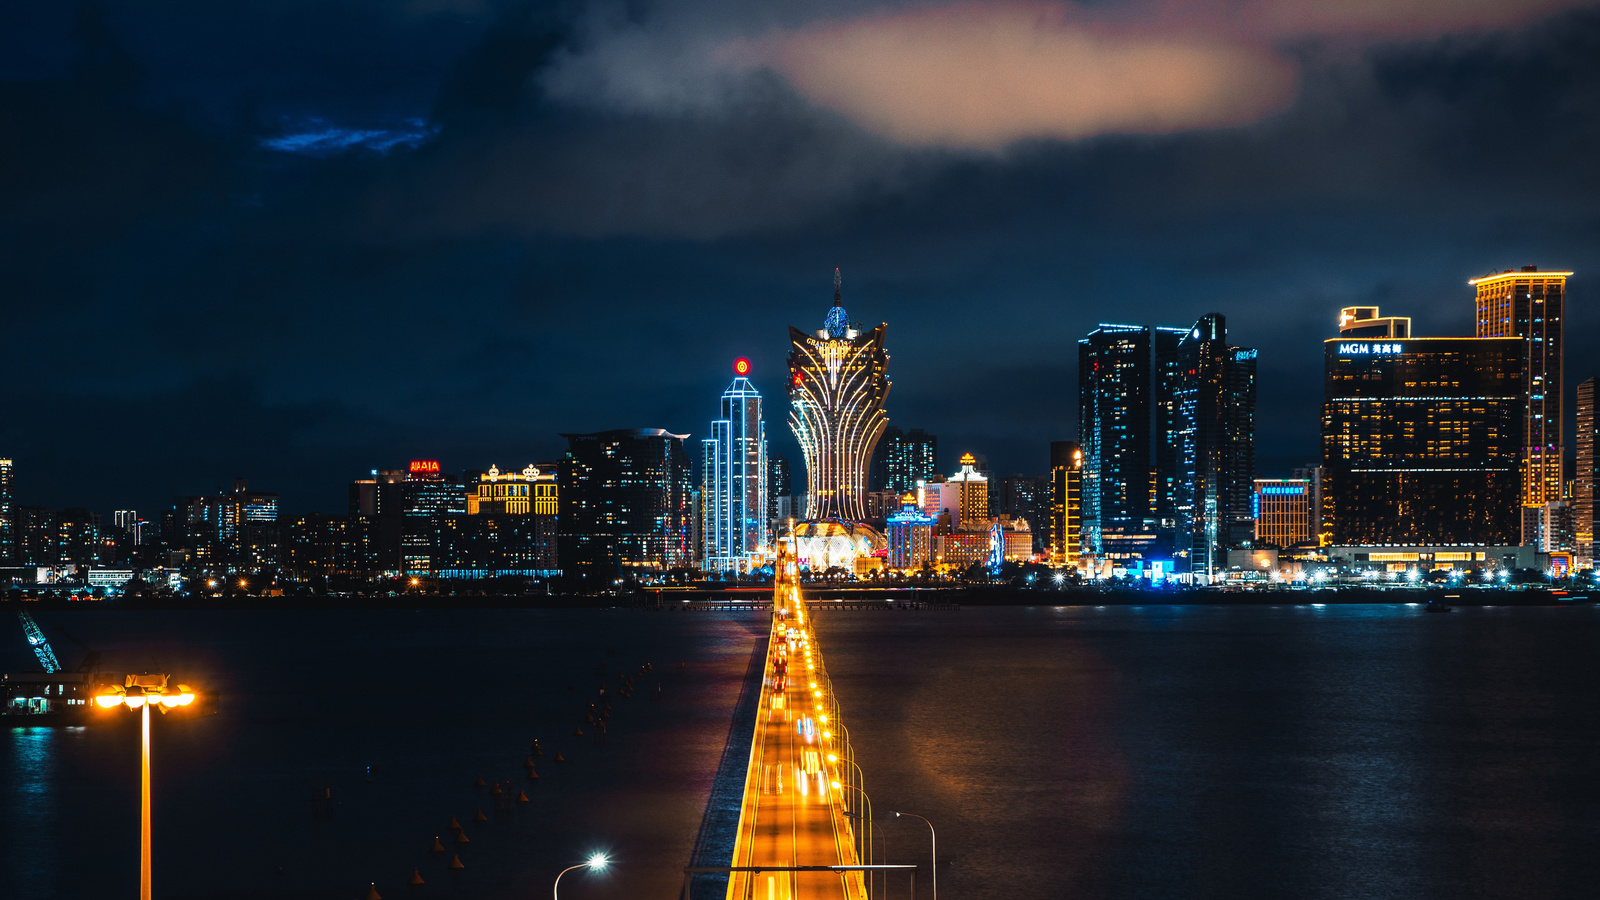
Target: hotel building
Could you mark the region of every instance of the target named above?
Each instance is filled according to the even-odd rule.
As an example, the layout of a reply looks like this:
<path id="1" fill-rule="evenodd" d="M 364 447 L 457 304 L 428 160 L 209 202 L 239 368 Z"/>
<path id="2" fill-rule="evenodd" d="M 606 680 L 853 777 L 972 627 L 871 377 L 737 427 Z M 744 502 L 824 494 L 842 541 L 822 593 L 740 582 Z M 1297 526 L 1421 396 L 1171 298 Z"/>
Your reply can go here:
<path id="1" fill-rule="evenodd" d="M 1532 265 L 1516 271 L 1508 270 L 1468 281 L 1476 290 L 1476 333 L 1479 338 L 1518 337 L 1529 342 L 1522 392 L 1527 402 L 1520 434 L 1522 505 L 1534 508 L 1564 498 L 1563 383 L 1564 308 L 1566 280 L 1572 271 L 1540 271 Z"/>
<path id="2" fill-rule="evenodd" d="M 1385 334 L 1350 338 L 1346 333 L 1325 342 L 1325 400 L 1322 417 L 1324 518 L 1334 546 L 1518 545 L 1520 536 L 1521 463 L 1528 342 L 1522 337 L 1410 338 L 1409 321 L 1391 318 Z M 1341 323 L 1360 325 L 1351 308 L 1341 313 Z"/>
<path id="3" fill-rule="evenodd" d="M 736 378 L 721 397 L 721 418 L 711 423 L 710 436 L 702 440 L 702 557 L 706 571 L 750 571 L 768 551 L 767 443 L 764 432 L 761 396 L 747 377 L 750 361 L 741 358 L 735 362 Z"/>
<path id="4" fill-rule="evenodd" d="M 1315 491 L 1309 479 L 1256 479 L 1255 483 L 1254 502 L 1254 537 L 1257 545 L 1272 545 L 1284 550 L 1301 543 L 1317 540 L 1318 535 L 1314 528 Z"/>
<path id="5" fill-rule="evenodd" d="M 851 321 L 841 304 L 839 275 L 836 269 L 834 303 L 821 330 L 809 333 L 790 327 L 789 379 L 790 425 L 804 454 L 808 481 L 807 517 L 811 520 L 832 519 L 859 521 L 865 518 L 864 497 L 870 460 L 888 421 L 883 407 L 890 385 L 887 375 L 888 356 L 884 348 L 886 323 L 867 331 Z"/>
<path id="6" fill-rule="evenodd" d="M 1080 445 L 1074 442 L 1051 442 L 1050 553 L 1051 566 L 1074 568 L 1078 565 L 1081 544 L 1082 512 L 1083 454 Z"/>

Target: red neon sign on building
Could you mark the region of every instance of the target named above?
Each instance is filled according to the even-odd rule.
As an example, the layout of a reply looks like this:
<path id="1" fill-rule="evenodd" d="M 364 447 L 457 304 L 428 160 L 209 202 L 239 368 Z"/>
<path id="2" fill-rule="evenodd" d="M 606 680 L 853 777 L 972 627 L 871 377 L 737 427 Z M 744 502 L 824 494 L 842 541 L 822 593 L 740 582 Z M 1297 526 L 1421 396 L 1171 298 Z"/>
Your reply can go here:
<path id="1" fill-rule="evenodd" d="M 411 460 L 409 466 L 409 470 L 411 474 L 438 474 L 441 470 L 438 460 Z"/>
<path id="2" fill-rule="evenodd" d="M 740 357 L 735 360 L 734 365 L 734 370 L 738 376 L 743 376 L 748 375 L 751 365 L 747 358 Z"/>

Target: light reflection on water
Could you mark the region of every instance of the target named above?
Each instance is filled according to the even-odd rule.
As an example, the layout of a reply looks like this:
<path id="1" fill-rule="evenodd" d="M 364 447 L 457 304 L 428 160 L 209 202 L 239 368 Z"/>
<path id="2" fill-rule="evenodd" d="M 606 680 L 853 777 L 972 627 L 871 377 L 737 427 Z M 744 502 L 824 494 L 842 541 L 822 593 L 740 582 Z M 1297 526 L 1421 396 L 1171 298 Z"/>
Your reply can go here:
<path id="1" fill-rule="evenodd" d="M 757 614 L 667 614 L 618 610 L 471 610 L 51 612 L 38 615 L 44 628 L 63 627 L 103 653 L 104 671 L 170 671 L 221 700 L 211 717 L 151 717 L 155 895 L 167 898 L 360 898 L 373 881 L 385 897 L 407 896 L 406 880 L 416 866 L 429 884 L 418 896 L 511 899 L 544 895 L 559 868 L 602 850 L 616 855 L 617 865 L 603 876 L 567 877 L 562 897 L 677 897 L 757 631 Z M 88 729 L 8 729 L 0 738 L 0 900 L 138 896 L 139 714 L 114 712 Z M 604 744 L 583 717 L 601 682 L 612 686 L 613 707 Z M 616 698 L 617 677 L 649 661 L 657 667 L 630 699 Z M 501 811 L 478 777 L 529 794 L 530 803 Z M 471 843 L 457 847 L 446 826 L 452 815 L 468 826 Z M 535 737 L 543 742 L 537 782 L 523 768 Z M 33 667 L 24 643 L 19 654 L 0 660 L 6 671 Z M 453 878 L 445 866 L 458 852 L 467 869 Z M 436 834 L 451 846 L 442 857 L 428 852 Z M 333 802 L 319 806 L 311 797 L 331 788 Z"/>
<path id="2" fill-rule="evenodd" d="M 0 831 L 8 837 L 0 843 L 5 881 L 15 887 L 17 896 L 49 897 L 58 894 L 52 876 L 59 866 L 58 842 L 61 820 L 59 793 L 55 790 L 60 741 L 66 738 L 61 732 L 82 730 L 32 727 L 5 728 L 6 766 L 10 773 L 4 783 L 8 788 L 0 797 L 0 821 L 6 825 Z"/>
<path id="3" fill-rule="evenodd" d="M 1521 900 L 1592 897 L 1600 878 L 1600 810 L 1591 763 L 1600 755 L 1599 613 L 1592 607 L 1467 609 L 1440 617 L 1413 606 L 1321 606 L 1255 606 L 1000 608 L 898 617 L 841 614 L 819 617 L 819 635 L 875 806 L 927 814 L 939 827 L 940 888 L 965 899 L 1226 897 L 1247 900 L 1488 896 Z M 892 862 L 927 861 L 927 834 L 888 825 Z"/>

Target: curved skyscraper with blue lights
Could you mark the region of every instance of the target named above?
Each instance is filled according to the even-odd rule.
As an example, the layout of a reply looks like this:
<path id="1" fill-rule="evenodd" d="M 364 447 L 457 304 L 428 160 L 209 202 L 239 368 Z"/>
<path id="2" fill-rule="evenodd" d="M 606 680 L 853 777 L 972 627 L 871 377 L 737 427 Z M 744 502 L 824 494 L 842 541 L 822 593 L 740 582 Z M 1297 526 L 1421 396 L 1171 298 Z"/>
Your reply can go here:
<path id="1" fill-rule="evenodd" d="M 841 303 L 839 276 L 836 269 L 834 303 L 821 329 L 811 333 L 790 327 L 791 349 L 788 358 L 789 368 L 790 424 L 805 457 L 808 485 L 807 519 L 865 520 L 865 498 L 870 459 L 888 421 L 884 406 L 890 383 L 886 373 L 888 356 L 884 348 L 886 323 L 865 332 L 857 323 L 851 323 Z"/>

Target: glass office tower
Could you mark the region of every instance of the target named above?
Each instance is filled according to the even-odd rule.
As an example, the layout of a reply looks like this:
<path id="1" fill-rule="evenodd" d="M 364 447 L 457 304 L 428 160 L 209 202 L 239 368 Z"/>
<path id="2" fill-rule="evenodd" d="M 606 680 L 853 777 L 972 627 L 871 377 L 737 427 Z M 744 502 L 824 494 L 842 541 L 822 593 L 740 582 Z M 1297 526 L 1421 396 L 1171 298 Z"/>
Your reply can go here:
<path id="1" fill-rule="evenodd" d="M 1079 435 L 1083 453 L 1083 550 L 1113 558 L 1121 555 L 1170 554 L 1175 526 L 1179 375 L 1177 355 L 1178 343 L 1190 329 L 1104 324 L 1079 341 Z"/>
<path id="2" fill-rule="evenodd" d="M 1209 576 L 1226 567 L 1226 550 L 1253 538 L 1255 374 L 1257 353 L 1255 349 L 1228 346 L 1225 317 L 1214 313 L 1202 317 L 1178 343 L 1178 451 L 1176 509 L 1178 528 L 1177 555 L 1188 555 L 1188 571 Z"/>
<path id="3" fill-rule="evenodd" d="M 688 437 L 657 429 L 627 429 L 589 434 L 565 434 L 570 449 L 559 465 L 558 483 L 559 521 L 559 560 L 563 573 L 576 576 L 590 589 L 603 588 L 620 575 L 658 571 L 690 563 L 691 477 L 690 458 L 682 443 Z"/>

